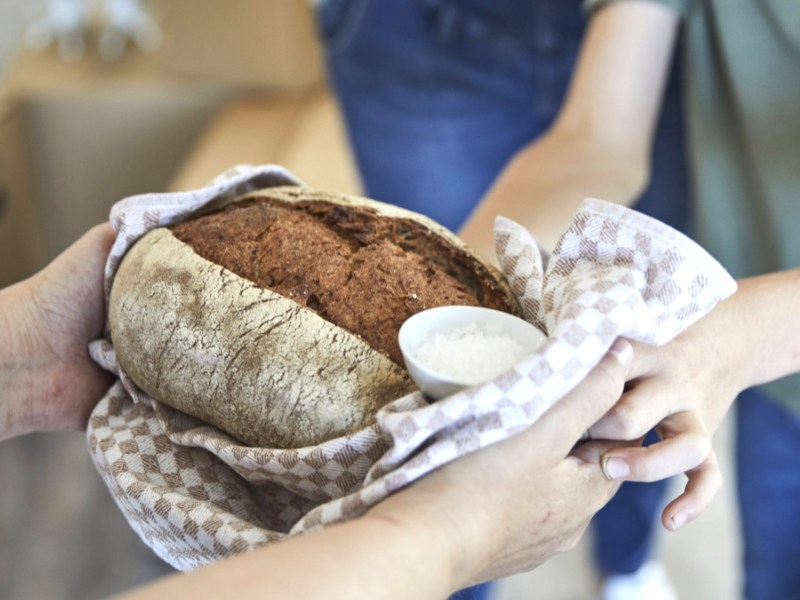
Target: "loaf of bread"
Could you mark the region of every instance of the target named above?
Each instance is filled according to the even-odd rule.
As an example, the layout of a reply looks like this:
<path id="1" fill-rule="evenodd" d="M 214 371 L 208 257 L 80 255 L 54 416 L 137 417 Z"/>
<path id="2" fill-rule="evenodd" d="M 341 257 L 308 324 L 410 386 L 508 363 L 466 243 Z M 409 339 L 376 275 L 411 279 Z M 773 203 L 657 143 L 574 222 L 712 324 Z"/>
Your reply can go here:
<path id="1" fill-rule="evenodd" d="M 216 426 L 248 445 L 288 448 L 311 446 L 370 425 L 379 407 L 413 390 L 396 340 L 403 320 L 425 308 L 454 304 L 477 305 L 518 313 L 519 307 L 501 275 L 474 255 L 454 234 L 418 214 L 370 200 L 294 187 L 264 189 L 171 227 L 152 230 L 127 251 L 112 285 L 109 309 L 109 327 L 119 364 L 137 386 L 155 399 Z"/>

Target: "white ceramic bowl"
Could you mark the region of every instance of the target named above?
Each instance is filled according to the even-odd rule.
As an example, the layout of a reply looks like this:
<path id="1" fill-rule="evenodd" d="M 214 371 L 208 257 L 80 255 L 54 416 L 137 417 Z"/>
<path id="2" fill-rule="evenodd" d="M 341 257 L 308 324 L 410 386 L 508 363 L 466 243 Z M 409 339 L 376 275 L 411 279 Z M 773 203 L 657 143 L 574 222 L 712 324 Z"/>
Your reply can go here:
<path id="1" fill-rule="evenodd" d="M 487 308 L 470 306 L 444 306 L 424 310 L 408 318 L 399 330 L 399 343 L 409 374 L 424 394 L 433 399 L 441 399 L 477 383 L 473 382 L 460 381 L 452 376 L 436 371 L 428 365 L 422 363 L 418 355 L 418 351 L 423 343 L 437 334 L 447 335 L 457 330 L 461 330 L 473 322 L 477 327 L 478 331 L 493 335 L 501 335 L 512 339 L 524 348 L 526 356 L 534 352 L 543 345 L 547 338 L 538 328 L 518 317 L 507 313 Z M 510 370 L 518 360 L 512 360 L 503 370 Z"/>

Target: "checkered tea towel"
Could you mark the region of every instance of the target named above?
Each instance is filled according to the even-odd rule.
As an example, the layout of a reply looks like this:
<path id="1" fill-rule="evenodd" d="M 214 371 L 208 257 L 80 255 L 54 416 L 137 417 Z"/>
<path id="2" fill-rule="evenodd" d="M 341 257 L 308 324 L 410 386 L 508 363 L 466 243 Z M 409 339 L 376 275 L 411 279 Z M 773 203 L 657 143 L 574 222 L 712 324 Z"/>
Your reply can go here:
<path id="1" fill-rule="evenodd" d="M 619 336 L 652 344 L 664 344 L 735 290 L 735 282 L 702 248 L 672 229 L 632 210 L 597 200 L 586 200 L 551 256 L 545 257 L 525 228 L 499 217 L 495 229 L 498 259 L 527 318 L 549 334 L 545 346 L 503 375 L 432 404 L 418 392 L 393 400 L 379 412 L 374 426 L 310 448 L 292 449 L 245 447 L 221 431 L 158 402 L 138 390 L 116 363 L 112 339 L 96 340 L 90 349 L 95 360 L 119 378 L 92 413 L 87 434 L 93 460 L 130 525 L 161 558 L 180 570 L 188 570 L 255 547 L 357 516 L 395 491 L 453 459 L 509 437 L 527 427 L 585 377 Z M 106 287 L 109 291 L 117 267 L 127 248 L 151 228 L 175 223 L 199 209 L 263 187 L 301 183 L 282 168 L 241 166 L 222 175 L 204 189 L 188 192 L 134 196 L 115 204 L 110 217 L 118 235 L 107 264 Z"/>

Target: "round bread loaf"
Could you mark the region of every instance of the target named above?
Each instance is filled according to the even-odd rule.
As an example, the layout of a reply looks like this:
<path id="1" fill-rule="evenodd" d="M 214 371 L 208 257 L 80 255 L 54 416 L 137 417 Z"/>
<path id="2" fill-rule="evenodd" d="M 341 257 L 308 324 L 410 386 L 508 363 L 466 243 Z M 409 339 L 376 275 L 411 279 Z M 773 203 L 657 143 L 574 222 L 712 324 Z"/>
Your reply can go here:
<path id="1" fill-rule="evenodd" d="M 448 304 L 481 305 L 518 314 L 520 309 L 500 273 L 472 253 L 453 233 L 421 215 L 367 199 L 291 186 L 254 192 L 174 226 L 150 231 L 126 253 L 113 282 L 109 307 L 109 328 L 119 363 L 132 381 L 152 398 L 216 426 L 248 445 L 291 448 L 314 445 L 370 425 L 379 407 L 415 389 L 405 369 L 397 342 L 398 328 L 407 317 L 426 308 Z"/>

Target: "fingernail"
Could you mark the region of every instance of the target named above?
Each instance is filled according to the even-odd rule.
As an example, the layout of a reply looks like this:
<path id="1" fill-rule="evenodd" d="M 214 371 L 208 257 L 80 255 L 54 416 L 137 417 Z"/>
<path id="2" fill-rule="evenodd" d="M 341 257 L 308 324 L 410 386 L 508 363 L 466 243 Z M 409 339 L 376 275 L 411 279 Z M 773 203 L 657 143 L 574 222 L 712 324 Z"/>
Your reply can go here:
<path id="1" fill-rule="evenodd" d="M 610 480 L 618 480 L 626 478 L 630 473 L 629 465 L 623 459 L 612 457 L 608 457 L 602 463 L 604 475 Z"/>
<path id="2" fill-rule="evenodd" d="M 632 345 L 628 341 L 623 338 L 617 338 L 608 351 L 615 356 L 621 363 L 625 367 L 626 374 L 634 358 L 634 350 Z"/>
<path id="3" fill-rule="evenodd" d="M 682 511 L 675 514 L 671 519 L 672 531 L 675 531 L 681 528 L 688 521 L 689 515 L 685 512 Z"/>

